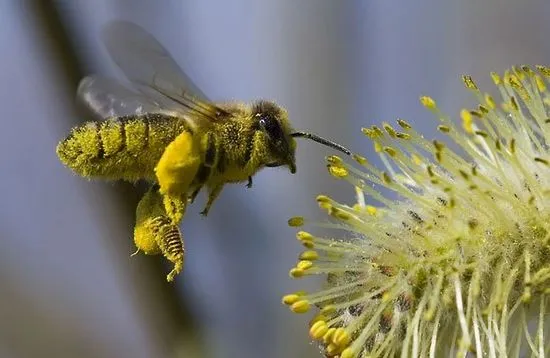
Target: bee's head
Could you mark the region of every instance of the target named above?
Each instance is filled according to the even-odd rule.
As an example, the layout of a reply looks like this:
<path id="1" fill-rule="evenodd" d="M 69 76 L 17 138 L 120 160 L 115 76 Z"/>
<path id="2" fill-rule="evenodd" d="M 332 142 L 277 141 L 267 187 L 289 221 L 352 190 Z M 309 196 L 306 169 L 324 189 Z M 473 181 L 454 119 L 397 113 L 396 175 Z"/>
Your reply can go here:
<path id="1" fill-rule="evenodd" d="M 263 133 L 264 143 L 267 158 L 265 165 L 269 167 L 275 167 L 285 165 L 289 167 L 291 173 L 296 173 L 296 168 L 295 155 L 296 143 L 295 139 L 291 136 L 292 129 L 288 120 L 287 111 L 272 102 L 262 100 L 255 103 L 252 109 L 255 123 L 254 127 Z"/>

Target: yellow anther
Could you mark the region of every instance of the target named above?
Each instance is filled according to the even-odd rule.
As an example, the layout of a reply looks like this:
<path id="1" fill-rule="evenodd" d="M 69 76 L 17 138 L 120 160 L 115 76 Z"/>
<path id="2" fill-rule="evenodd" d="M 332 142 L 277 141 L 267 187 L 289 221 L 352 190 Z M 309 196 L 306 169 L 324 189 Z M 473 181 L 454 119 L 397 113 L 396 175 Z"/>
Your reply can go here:
<path id="1" fill-rule="evenodd" d="M 317 314 L 310 320 L 309 325 L 310 327 L 314 324 L 319 321 L 325 321 L 325 323 L 328 319 L 327 317 L 321 314 Z"/>
<path id="2" fill-rule="evenodd" d="M 350 219 L 351 219 L 351 215 L 340 209 L 332 207 L 329 211 L 329 215 L 341 220 L 346 221 Z"/>
<path id="3" fill-rule="evenodd" d="M 343 161 L 340 157 L 335 155 L 331 155 L 326 157 L 326 160 L 329 164 L 339 166 L 343 165 Z"/>
<path id="4" fill-rule="evenodd" d="M 445 148 L 445 144 L 437 140 L 435 140 L 434 139 L 433 144 L 436 149 L 436 150 L 441 151 Z"/>
<path id="5" fill-rule="evenodd" d="M 400 139 L 407 140 L 411 138 L 411 136 L 409 134 L 405 133 L 398 132 L 397 134 L 396 132 L 396 137 Z"/>
<path id="6" fill-rule="evenodd" d="M 298 216 L 294 217 L 293 217 L 288 220 L 288 225 L 291 227 L 298 227 L 303 226 L 305 221 L 304 217 Z"/>
<path id="7" fill-rule="evenodd" d="M 309 311 L 311 305 L 310 304 L 308 300 L 302 299 L 292 304 L 290 308 L 293 312 L 298 313 L 305 313 Z"/>
<path id="8" fill-rule="evenodd" d="M 471 76 L 467 75 L 461 76 L 466 88 L 473 90 L 478 90 L 478 88 Z"/>
<path id="9" fill-rule="evenodd" d="M 355 154 L 353 154 L 353 159 L 358 163 L 362 165 L 364 165 L 368 163 L 367 159 L 365 157 Z"/>
<path id="10" fill-rule="evenodd" d="M 398 119 L 397 122 L 403 129 L 407 130 L 412 128 L 412 127 L 409 123 L 402 119 Z"/>
<path id="11" fill-rule="evenodd" d="M 371 139 L 375 139 L 379 137 L 379 133 L 376 131 L 370 128 L 362 128 L 361 130 L 364 135 Z"/>
<path id="12" fill-rule="evenodd" d="M 300 232 L 297 232 L 296 236 L 299 241 L 305 241 L 303 240 L 309 241 L 313 241 L 314 237 L 314 236 L 307 232 L 303 231 L 298 231 Z"/>
<path id="13" fill-rule="evenodd" d="M 299 278 L 303 277 L 305 273 L 302 269 L 295 267 L 296 268 L 292 268 L 289 272 L 289 276 L 292 278 Z"/>
<path id="14" fill-rule="evenodd" d="M 379 142 L 375 142 L 374 145 L 374 149 L 376 153 L 380 153 L 383 149 L 383 147 Z"/>
<path id="15" fill-rule="evenodd" d="M 498 86 L 502 84 L 502 80 L 500 76 L 495 72 L 491 72 L 491 74 L 490 74 L 492 79 L 495 84 L 496 85 Z"/>
<path id="16" fill-rule="evenodd" d="M 340 327 L 341 328 L 337 328 L 333 335 L 332 340 L 333 343 L 341 347 L 346 347 L 349 343 L 351 339 L 350 335 L 348 333 L 344 328 Z"/>
<path id="17" fill-rule="evenodd" d="M 541 65 L 537 65 L 536 67 L 538 71 L 542 74 L 547 77 L 550 77 L 550 68 Z"/>
<path id="18" fill-rule="evenodd" d="M 386 172 L 382 172 L 382 179 L 386 185 L 388 185 L 392 184 L 392 180 L 391 176 L 387 173 Z"/>
<path id="19" fill-rule="evenodd" d="M 397 151 L 394 148 L 387 146 L 383 148 L 384 152 L 387 153 L 390 157 L 394 157 L 397 155 Z"/>
<path id="20" fill-rule="evenodd" d="M 383 126 L 384 130 L 387 132 L 390 137 L 395 138 L 396 136 L 396 131 L 392 128 L 390 124 L 384 123 Z"/>
<path id="21" fill-rule="evenodd" d="M 420 101 L 423 106 L 429 109 L 433 109 L 437 108 L 436 102 L 431 97 L 427 96 L 422 96 L 421 98 L 420 96 Z"/>
<path id="22" fill-rule="evenodd" d="M 439 125 L 437 128 L 440 132 L 445 133 L 449 133 L 451 129 L 449 129 L 451 128 L 445 125 Z"/>
<path id="23" fill-rule="evenodd" d="M 326 347 L 326 351 L 329 357 L 330 356 L 334 356 L 341 352 L 342 348 L 332 343 Z"/>
<path id="24" fill-rule="evenodd" d="M 304 251 L 299 255 L 299 259 L 302 260 L 306 260 L 313 261 L 318 260 L 319 256 L 318 252 L 313 250 L 306 250 L 308 251 Z"/>
<path id="25" fill-rule="evenodd" d="M 329 328 L 328 327 L 326 322 L 324 321 L 316 321 L 311 327 L 309 331 L 310 336 L 314 339 L 320 339 L 325 335 Z"/>
<path id="26" fill-rule="evenodd" d="M 422 158 L 417 155 L 413 153 L 411 156 L 411 158 L 416 165 L 422 165 L 423 163 Z"/>
<path id="27" fill-rule="evenodd" d="M 518 111 L 519 110 L 519 106 L 515 98 L 515 97 L 512 96 L 510 99 L 510 103 L 511 107 L 514 111 Z"/>
<path id="28" fill-rule="evenodd" d="M 485 102 L 487 106 L 491 109 L 495 109 L 496 108 L 496 104 L 492 96 L 487 93 L 485 95 Z"/>
<path id="29" fill-rule="evenodd" d="M 324 195 L 318 195 L 316 198 L 317 202 L 320 203 L 327 203 L 331 202 L 331 200 L 328 196 Z"/>
<path id="30" fill-rule="evenodd" d="M 544 81 L 541 76 L 536 75 L 534 78 L 535 78 L 535 82 L 540 93 L 541 92 L 545 92 L 546 90 L 546 85 Z"/>
<path id="31" fill-rule="evenodd" d="M 516 142 L 514 138 L 512 138 L 509 143 L 511 153 L 514 154 L 515 154 L 516 146 Z"/>
<path id="32" fill-rule="evenodd" d="M 371 216 L 375 216 L 377 213 L 377 208 L 373 206 L 369 205 L 367 205 L 366 208 L 367 213 L 371 215 Z"/>
<path id="33" fill-rule="evenodd" d="M 300 292 L 296 292 L 298 293 L 288 294 L 282 297 L 282 303 L 286 305 L 291 305 L 298 301 L 304 295 Z"/>
<path id="34" fill-rule="evenodd" d="M 296 267 L 299 269 L 304 270 L 304 271 L 312 267 L 313 266 L 313 262 L 308 260 L 302 260 L 298 262 Z"/>
<path id="35" fill-rule="evenodd" d="M 357 353 L 351 347 L 347 347 L 349 348 L 344 349 L 340 355 L 340 358 L 355 358 L 357 357 Z"/>
<path id="36" fill-rule="evenodd" d="M 543 158 L 537 157 L 536 158 L 535 156 L 534 161 L 548 166 L 550 163 L 549 161 Z"/>
<path id="37" fill-rule="evenodd" d="M 337 178 L 343 178 L 347 176 L 348 174 L 348 170 L 344 167 L 340 166 L 328 165 L 328 169 L 330 174 L 333 176 Z"/>
<path id="38" fill-rule="evenodd" d="M 329 328 L 327 332 L 324 334 L 323 338 L 323 342 L 328 344 L 332 339 L 332 337 L 334 333 L 336 330 L 336 328 L 332 327 L 333 328 Z"/>
<path id="39" fill-rule="evenodd" d="M 329 315 L 335 312 L 336 310 L 335 306 L 333 305 L 327 305 L 322 308 L 320 312 L 325 315 Z"/>

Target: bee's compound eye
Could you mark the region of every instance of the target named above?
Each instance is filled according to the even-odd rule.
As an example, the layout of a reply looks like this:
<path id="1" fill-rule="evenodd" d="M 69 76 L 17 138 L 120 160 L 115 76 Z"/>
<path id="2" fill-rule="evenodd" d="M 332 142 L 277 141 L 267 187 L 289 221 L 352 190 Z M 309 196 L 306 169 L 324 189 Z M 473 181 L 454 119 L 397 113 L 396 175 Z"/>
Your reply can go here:
<path id="1" fill-rule="evenodd" d="M 264 129 L 272 140 L 279 141 L 283 139 L 284 135 L 281 127 L 278 121 L 270 116 L 264 114 L 260 114 L 258 124 L 259 122 L 260 127 Z"/>

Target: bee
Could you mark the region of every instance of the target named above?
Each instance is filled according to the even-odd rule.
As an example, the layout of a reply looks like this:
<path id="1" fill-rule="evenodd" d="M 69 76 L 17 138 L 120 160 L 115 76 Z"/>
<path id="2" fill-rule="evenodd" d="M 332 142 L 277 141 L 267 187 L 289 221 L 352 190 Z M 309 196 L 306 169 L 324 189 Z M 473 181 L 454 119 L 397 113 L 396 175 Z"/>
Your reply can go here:
<path id="1" fill-rule="evenodd" d="M 73 129 L 69 135 L 58 144 L 56 151 L 62 163 L 80 176 L 92 179 L 123 180 L 131 182 L 146 181 L 151 185 L 137 206 L 134 240 L 137 250 L 149 255 L 161 254 L 175 266 L 167 276 L 169 282 L 183 269 L 184 245 L 179 226 L 187 207 L 204 187 L 208 192 L 208 199 L 201 213 L 205 217 L 226 184 L 244 182 L 251 188 L 253 176 L 264 167 L 287 167 L 292 174 L 296 172 L 296 138 L 307 138 L 350 155 L 350 151 L 342 146 L 310 133 L 293 130 L 285 109 L 271 101 L 259 100 L 251 104 L 237 102 L 215 103 L 208 100 L 179 67 L 168 52 L 153 36 L 137 25 L 116 20 L 105 27 L 101 35 L 110 56 L 129 80 L 128 85 L 116 80 L 95 75 L 84 78 L 79 85 L 76 98 L 101 120 L 88 122 Z"/>

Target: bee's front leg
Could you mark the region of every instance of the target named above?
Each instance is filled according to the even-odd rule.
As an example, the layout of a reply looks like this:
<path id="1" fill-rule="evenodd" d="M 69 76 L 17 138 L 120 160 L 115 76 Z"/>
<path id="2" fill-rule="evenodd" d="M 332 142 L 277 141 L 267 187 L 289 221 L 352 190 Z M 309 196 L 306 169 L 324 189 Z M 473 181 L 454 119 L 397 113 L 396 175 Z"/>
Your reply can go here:
<path id="1" fill-rule="evenodd" d="M 253 184 L 253 181 L 252 176 L 249 176 L 248 179 L 247 188 L 250 188 L 248 189 L 252 188 Z"/>

